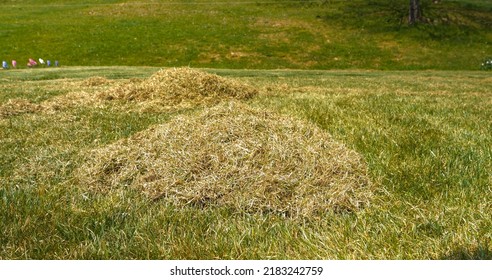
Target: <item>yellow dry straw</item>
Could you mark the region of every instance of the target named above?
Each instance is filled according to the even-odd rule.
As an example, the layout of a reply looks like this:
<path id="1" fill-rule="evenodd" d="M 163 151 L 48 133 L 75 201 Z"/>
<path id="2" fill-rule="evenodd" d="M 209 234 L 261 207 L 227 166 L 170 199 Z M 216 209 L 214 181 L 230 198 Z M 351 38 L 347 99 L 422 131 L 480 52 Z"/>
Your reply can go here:
<path id="1" fill-rule="evenodd" d="M 273 113 L 251 108 L 243 104 L 231 102 L 217 106 L 189 116 L 179 116 L 167 123 L 153 127 L 110 145 L 90 152 L 88 162 L 78 170 L 78 177 L 81 184 L 100 191 L 128 187 L 140 190 L 154 200 L 163 199 L 178 206 L 193 205 L 198 207 L 225 206 L 235 211 L 259 213 L 271 212 L 292 217 L 313 217 L 332 211 L 355 211 L 368 203 L 372 195 L 371 184 L 367 174 L 367 168 L 361 156 L 333 139 L 330 135 L 313 125 Z"/>

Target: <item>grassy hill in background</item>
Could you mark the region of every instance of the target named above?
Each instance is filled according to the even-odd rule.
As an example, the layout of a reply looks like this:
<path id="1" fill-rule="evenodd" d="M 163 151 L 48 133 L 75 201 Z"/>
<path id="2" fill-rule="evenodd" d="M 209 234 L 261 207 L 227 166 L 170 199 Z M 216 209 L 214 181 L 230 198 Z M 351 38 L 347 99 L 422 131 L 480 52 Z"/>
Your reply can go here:
<path id="1" fill-rule="evenodd" d="M 483 0 L 423 2 L 426 23 L 410 28 L 406 23 L 407 1 L 360 0 L 348 1 L 291 1 L 271 0 L 197 1 L 119 0 L 107 1 L 87 0 L 82 2 L 66 0 L 50 1 L 25 1 L 0 1 L 0 44 L 0 60 L 10 61 L 15 58 L 24 68 L 29 57 L 59 60 L 62 65 L 96 66 L 105 65 L 152 66 L 183 66 L 219 68 L 252 68 L 271 69 L 284 68 L 307 69 L 415 69 L 469 70 L 478 69 L 483 59 L 492 55 L 492 3 Z"/>

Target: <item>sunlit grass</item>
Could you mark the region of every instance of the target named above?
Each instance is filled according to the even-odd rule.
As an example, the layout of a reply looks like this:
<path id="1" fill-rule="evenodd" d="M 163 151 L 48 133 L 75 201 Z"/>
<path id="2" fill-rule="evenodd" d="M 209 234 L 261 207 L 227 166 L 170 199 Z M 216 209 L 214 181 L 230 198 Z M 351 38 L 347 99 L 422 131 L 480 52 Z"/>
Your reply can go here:
<path id="1" fill-rule="evenodd" d="M 199 209 L 192 207 L 177 208 L 162 202 L 151 202 L 143 195 L 128 188 L 105 195 L 91 192 L 76 182 L 72 173 L 84 163 L 84 152 L 130 136 L 155 124 L 166 122 L 175 115 L 188 112 L 140 113 L 127 104 L 107 104 L 96 108 L 88 105 L 55 111 L 19 115 L 0 119 L 0 259 L 294 259 L 492 259 L 492 252 L 492 188 L 492 125 L 490 78 L 487 72 L 425 72 L 208 70 L 224 76 L 234 77 L 260 88 L 264 93 L 248 102 L 254 107 L 268 109 L 316 124 L 365 158 L 371 179 L 376 184 L 378 191 L 370 206 L 356 213 L 330 214 L 317 219 L 295 220 L 272 214 L 251 214 L 237 213 L 224 208 Z M 24 98 L 39 102 L 83 89 L 81 81 L 89 76 L 104 76 L 115 79 L 150 76 L 156 69 L 148 68 L 116 68 L 114 72 L 107 68 L 60 68 L 54 80 L 49 71 L 39 70 L 2 73 L 0 105 L 10 98 Z M 75 86 L 51 90 L 67 78 Z M 33 74 L 39 80 L 28 81 Z"/>

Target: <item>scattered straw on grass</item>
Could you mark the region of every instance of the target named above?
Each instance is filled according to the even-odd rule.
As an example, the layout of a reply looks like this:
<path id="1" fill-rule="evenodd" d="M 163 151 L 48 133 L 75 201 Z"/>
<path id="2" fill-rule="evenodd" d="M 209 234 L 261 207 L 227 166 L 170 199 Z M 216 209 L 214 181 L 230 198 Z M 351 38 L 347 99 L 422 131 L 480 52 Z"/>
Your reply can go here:
<path id="1" fill-rule="evenodd" d="M 82 81 L 82 86 L 89 87 L 95 87 L 103 85 L 110 84 L 112 81 L 104 77 L 95 76 L 86 79 Z"/>
<path id="2" fill-rule="evenodd" d="M 96 191 L 107 191 L 113 189 L 128 187 L 140 190 L 154 200 L 163 199 L 177 205 L 193 205 L 199 207 L 224 206 L 240 212 L 257 213 L 271 212 L 292 217 L 314 217 L 330 211 L 355 211 L 368 203 L 372 194 L 371 187 L 365 164 L 360 155 L 337 142 L 328 134 L 315 126 L 273 113 L 258 110 L 231 101 L 189 116 L 179 116 L 167 123 L 153 127 L 110 145 L 93 151 L 89 154 L 87 163 L 76 172 L 80 182 Z"/>
<path id="3" fill-rule="evenodd" d="M 51 113 L 79 106 L 99 106 L 104 102 L 96 97 L 96 92 L 104 85 L 113 83 L 105 78 L 97 77 L 92 77 L 84 80 L 79 81 L 68 79 L 61 79 L 54 81 L 41 81 L 41 85 L 35 84 L 39 90 L 50 91 L 59 91 L 63 93 L 38 103 L 34 103 L 24 98 L 11 99 L 7 102 L 0 105 L 0 119 L 24 114 L 35 113 Z M 29 95 L 29 90 L 26 85 L 32 86 L 32 83 L 27 82 L 15 87 L 20 92 Z"/>
<path id="4" fill-rule="evenodd" d="M 242 100 L 250 98 L 258 93 L 257 89 L 233 79 L 224 78 L 220 76 L 189 68 L 162 69 L 147 79 L 140 81 L 134 80 L 122 85 L 117 85 L 105 91 L 101 92 L 98 96 L 104 100 L 120 100 L 137 102 L 142 103 L 151 103 L 164 106 L 173 107 L 186 108 L 204 104 L 216 104 L 222 101 L 231 99 Z"/>
<path id="5" fill-rule="evenodd" d="M 4 118 L 12 116 L 20 115 L 21 114 L 38 112 L 38 111 L 42 110 L 42 106 L 38 104 L 33 103 L 30 101 L 26 99 L 10 99 L 5 103 L 1 105 L 0 106 L 0 118 Z"/>
<path id="6" fill-rule="evenodd" d="M 73 108 L 79 106 L 101 106 L 102 104 L 99 99 L 95 98 L 93 94 L 88 93 L 84 91 L 76 91 L 78 92 L 73 92 L 63 95 L 57 96 L 37 104 L 25 99 L 12 99 L 4 104 L 0 105 L 0 119 L 30 113 L 53 113 L 70 108 Z"/>

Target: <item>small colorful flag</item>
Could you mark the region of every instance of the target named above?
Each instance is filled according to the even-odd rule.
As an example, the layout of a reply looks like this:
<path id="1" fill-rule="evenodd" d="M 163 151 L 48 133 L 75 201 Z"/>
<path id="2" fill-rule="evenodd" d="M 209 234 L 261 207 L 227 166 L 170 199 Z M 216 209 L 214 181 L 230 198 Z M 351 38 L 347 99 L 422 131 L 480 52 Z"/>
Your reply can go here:
<path id="1" fill-rule="evenodd" d="M 8 63 L 5 61 L 3 61 L 2 64 L 2 68 L 4 69 L 8 69 Z"/>
<path id="2" fill-rule="evenodd" d="M 12 60 L 12 64 L 13 68 L 17 68 L 17 61 L 16 60 Z"/>
<path id="3" fill-rule="evenodd" d="M 33 67 L 37 65 L 37 62 L 31 58 L 29 58 L 29 61 L 27 65 L 29 67 Z"/>
<path id="4" fill-rule="evenodd" d="M 44 65 L 45 63 L 45 61 L 41 58 L 38 59 L 38 60 L 40 64 Z"/>
<path id="5" fill-rule="evenodd" d="M 55 60 L 55 67 L 58 67 L 59 65 L 59 64 L 58 60 Z"/>
<path id="6" fill-rule="evenodd" d="M 48 61 L 46 62 L 48 67 L 52 66 L 51 65 L 51 61 L 50 60 L 46 60 Z"/>

